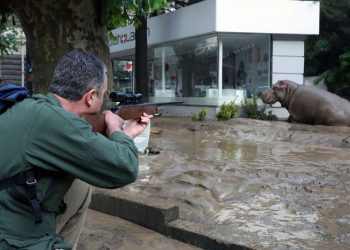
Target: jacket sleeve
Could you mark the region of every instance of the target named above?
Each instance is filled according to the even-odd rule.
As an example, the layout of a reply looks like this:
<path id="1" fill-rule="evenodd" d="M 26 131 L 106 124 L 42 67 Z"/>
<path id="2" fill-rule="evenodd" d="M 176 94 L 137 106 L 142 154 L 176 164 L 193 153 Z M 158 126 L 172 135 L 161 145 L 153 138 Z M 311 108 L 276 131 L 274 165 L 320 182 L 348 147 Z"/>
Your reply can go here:
<path id="1" fill-rule="evenodd" d="M 113 132 L 111 140 L 100 134 L 92 132 L 91 127 L 88 123 L 81 118 L 68 112 L 63 112 L 51 107 L 45 106 L 32 121 L 32 127 L 26 141 L 25 150 L 25 157 L 24 161 L 29 165 L 53 171 L 64 172 L 95 186 L 105 188 L 115 188 L 123 186 L 136 180 L 138 172 L 138 151 L 134 144 L 133 140 L 121 132 Z"/>

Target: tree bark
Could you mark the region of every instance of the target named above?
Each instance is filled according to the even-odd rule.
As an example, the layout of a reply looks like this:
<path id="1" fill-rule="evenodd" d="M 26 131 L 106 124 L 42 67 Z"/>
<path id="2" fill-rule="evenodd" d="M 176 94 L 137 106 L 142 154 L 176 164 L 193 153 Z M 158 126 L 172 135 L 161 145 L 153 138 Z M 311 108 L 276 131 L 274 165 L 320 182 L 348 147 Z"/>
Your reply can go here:
<path id="1" fill-rule="evenodd" d="M 91 52 L 101 59 L 107 65 L 109 87 L 112 82 L 112 75 L 109 48 L 106 37 L 106 28 L 104 24 L 105 16 L 106 1 L 86 0 L 79 0 L 75 1 L 63 0 L 58 1 L 48 0 L 12 0 L 7 2 L 10 8 L 19 18 L 27 40 L 27 53 L 29 54 L 33 71 L 33 93 L 46 93 L 51 81 L 54 69 L 61 56 L 67 52 L 75 48 L 80 48 Z"/>
<path id="2" fill-rule="evenodd" d="M 147 101 L 149 97 L 148 81 L 147 58 L 147 51 L 148 47 L 147 38 L 147 18 L 143 17 L 139 19 L 141 19 L 141 26 L 136 28 L 135 33 L 135 77 L 136 85 L 135 83 L 136 92 L 143 94 L 144 101 Z"/>

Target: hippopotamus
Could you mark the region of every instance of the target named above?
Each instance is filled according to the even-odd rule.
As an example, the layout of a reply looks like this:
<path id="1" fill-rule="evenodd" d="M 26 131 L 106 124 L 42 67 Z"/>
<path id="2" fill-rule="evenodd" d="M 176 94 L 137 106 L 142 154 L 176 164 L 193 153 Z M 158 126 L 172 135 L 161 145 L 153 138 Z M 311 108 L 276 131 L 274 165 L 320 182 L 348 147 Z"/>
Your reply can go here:
<path id="1" fill-rule="evenodd" d="M 310 86 L 300 85 L 292 81 L 286 80 L 281 80 L 272 86 L 272 88 L 266 90 L 258 95 L 265 104 L 273 104 L 279 102 L 287 109 L 290 115 L 288 121 L 293 122 L 315 125 L 338 126 L 350 126 L 350 102 L 347 100 L 325 90 L 320 89 L 314 86 Z"/>

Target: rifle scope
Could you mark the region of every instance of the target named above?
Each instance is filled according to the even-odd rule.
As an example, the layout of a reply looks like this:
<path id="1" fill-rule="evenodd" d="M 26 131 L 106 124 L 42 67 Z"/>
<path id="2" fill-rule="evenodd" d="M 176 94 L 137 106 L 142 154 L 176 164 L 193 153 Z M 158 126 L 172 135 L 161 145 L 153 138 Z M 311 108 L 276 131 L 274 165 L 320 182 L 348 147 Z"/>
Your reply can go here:
<path id="1" fill-rule="evenodd" d="M 118 106 L 119 105 L 132 104 L 139 103 L 141 102 L 143 95 L 140 93 L 131 94 L 131 93 L 118 92 L 114 91 L 115 92 L 111 92 L 109 96 L 110 101 L 115 102 L 119 102 Z"/>

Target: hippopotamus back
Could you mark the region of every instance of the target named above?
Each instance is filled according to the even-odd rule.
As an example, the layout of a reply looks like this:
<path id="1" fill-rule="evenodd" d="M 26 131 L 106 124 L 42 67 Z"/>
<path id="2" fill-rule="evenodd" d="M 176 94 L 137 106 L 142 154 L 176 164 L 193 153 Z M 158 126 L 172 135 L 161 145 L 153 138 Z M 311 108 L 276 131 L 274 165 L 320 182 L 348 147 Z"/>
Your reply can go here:
<path id="1" fill-rule="evenodd" d="M 345 99 L 327 91 L 311 86 L 300 85 L 294 82 L 287 80 L 279 81 L 269 89 L 263 92 L 260 96 L 264 103 L 272 104 L 278 102 L 280 102 L 282 106 L 286 108 L 290 114 L 290 120 L 294 122 L 316 125 L 343 126 L 350 126 L 350 102 Z"/>

